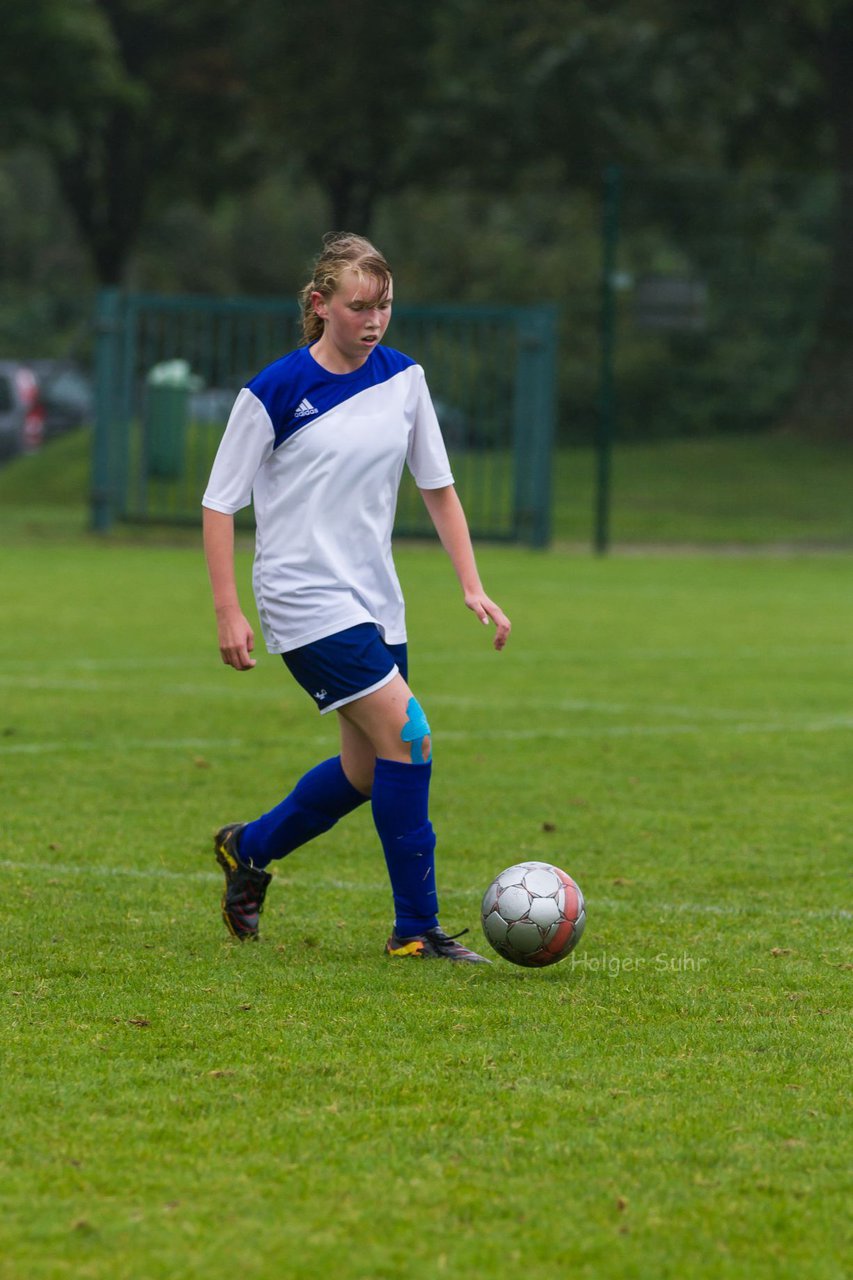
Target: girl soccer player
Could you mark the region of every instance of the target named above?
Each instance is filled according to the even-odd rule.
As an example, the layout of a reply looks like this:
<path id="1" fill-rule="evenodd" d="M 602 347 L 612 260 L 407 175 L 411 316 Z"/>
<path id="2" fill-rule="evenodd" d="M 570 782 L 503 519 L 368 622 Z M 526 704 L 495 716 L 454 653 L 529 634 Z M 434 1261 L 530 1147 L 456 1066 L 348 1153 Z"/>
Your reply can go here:
<path id="1" fill-rule="evenodd" d="M 408 683 L 404 603 L 391 552 L 392 527 L 403 466 L 408 465 L 461 585 L 465 605 L 486 625 L 495 624 L 494 648 L 505 646 L 511 623 L 481 585 L 467 525 L 422 369 L 410 358 L 381 344 L 391 316 L 393 284 L 389 265 L 372 244 L 355 234 L 328 235 L 301 298 L 305 344 L 263 370 L 237 395 L 203 499 L 205 549 L 214 600 L 222 661 L 241 672 L 253 668 L 253 632 L 240 607 L 234 573 L 234 513 L 254 499 L 257 540 L 252 582 L 267 649 L 278 654 L 323 714 L 336 712 L 340 730 L 340 754 L 313 767 L 271 811 L 251 822 L 226 824 L 214 838 L 215 855 L 226 876 L 221 910 L 228 929 L 241 940 L 258 937 L 258 919 L 271 878 L 267 868 L 368 800 L 387 864 L 395 910 L 394 926 L 385 948 L 387 955 L 487 963 L 442 930 L 438 924 L 434 861 L 435 837 L 428 813 L 431 761 L 430 726 Z"/>

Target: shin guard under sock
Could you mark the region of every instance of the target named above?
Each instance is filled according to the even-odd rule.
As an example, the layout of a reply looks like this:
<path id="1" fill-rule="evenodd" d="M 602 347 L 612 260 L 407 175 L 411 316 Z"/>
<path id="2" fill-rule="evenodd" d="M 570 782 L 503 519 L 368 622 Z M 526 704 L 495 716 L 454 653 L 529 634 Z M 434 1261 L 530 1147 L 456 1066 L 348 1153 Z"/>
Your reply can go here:
<path id="1" fill-rule="evenodd" d="M 272 810 L 243 828 L 239 836 L 239 855 L 241 860 L 263 869 L 272 860 L 281 858 L 335 825 L 337 821 L 368 799 L 347 780 L 338 755 L 316 766 L 303 776 L 288 796 Z"/>
<path id="2" fill-rule="evenodd" d="M 376 762 L 372 795 L 372 808 L 375 825 L 382 844 L 392 888 L 396 916 L 395 929 L 399 937 L 412 937 L 436 926 L 438 905 L 435 878 L 435 835 L 428 816 L 428 804 L 431 764 L 410 764 L 378 758 Z"/>

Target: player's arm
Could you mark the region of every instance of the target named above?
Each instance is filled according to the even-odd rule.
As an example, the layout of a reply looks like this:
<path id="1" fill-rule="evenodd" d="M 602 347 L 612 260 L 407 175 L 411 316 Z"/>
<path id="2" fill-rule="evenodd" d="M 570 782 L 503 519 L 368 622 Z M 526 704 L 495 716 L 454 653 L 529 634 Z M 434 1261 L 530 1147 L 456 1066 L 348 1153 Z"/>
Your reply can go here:
<path id="1" fill-rule="evenodd" d="M 451 560 L 462 589 L 466 606 L 474 612 L 485 626 L 491 621 L 497 626 L 493 645 L 498 651 L 505 646 L 511 629 L 511 623 L 499 606 L 486 595 L 479 577 L 468 525 L 461 502 L 453 484 L 441 488 L 420 490 L 424 503 L 442 544 Z"/>
<path id="2" fill-rule="evenodd" d="M 257 665 L 251 655 L 254 645 L 253 631 L 240 606 L 236 584 L 234 564 L 234 516 L 205 507 L 203 511 L 203 528 L 205 553 L 212 590 L 217 623 L 219 648 L 223 663 L 240 670 L 247 670 Z"/>

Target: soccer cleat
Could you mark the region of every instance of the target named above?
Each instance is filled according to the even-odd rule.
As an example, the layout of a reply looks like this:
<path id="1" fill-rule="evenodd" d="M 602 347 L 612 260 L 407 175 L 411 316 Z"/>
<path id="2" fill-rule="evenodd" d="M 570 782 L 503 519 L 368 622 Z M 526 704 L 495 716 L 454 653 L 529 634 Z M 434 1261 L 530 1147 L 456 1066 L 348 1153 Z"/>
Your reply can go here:
<path id="1" fill-rule="evenodd" d="M 232 935 L 241 940 L 258 938 L 259 916 L 262 910 L 267 889 L 272 877 L 269 873 L 242 863 L 237 855 L 237 845 L 244 823 L 224 825 L 214 837 L 214 850 L 216 858 L 225 875 L 225 888 L 221 902 L 223 920 Z"/>
<path id="2" fill-rule="evenodd" d="M 409 957 L 426 959 L 433 958 L 442 958 L 458 962 L 490 964 L 490 960 L 459 944 L 455 939 L 468 932 L 467 928 L 456 935 L 449 936 L 438 926 L 420 935 L 409 937 L 399 937 L 394 929 L 385 946 L 386 955 L 398 958 Z"/>

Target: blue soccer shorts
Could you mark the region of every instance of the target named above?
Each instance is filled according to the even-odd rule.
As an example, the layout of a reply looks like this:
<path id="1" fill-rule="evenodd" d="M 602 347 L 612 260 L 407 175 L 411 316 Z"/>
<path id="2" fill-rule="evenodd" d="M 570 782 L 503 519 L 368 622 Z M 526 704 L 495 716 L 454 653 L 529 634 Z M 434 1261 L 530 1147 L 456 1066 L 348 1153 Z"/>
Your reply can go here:
<path id="1" fill-rule="evenodd" d="M 363 623 L 282 654 L 282 658 L 293 676 L 312 699 L 322 714 L 328 713 L 377 690 L 392 680 L 398 672 L 408 679 L 407 644 L 387 644 L 375 623 Z"/>

